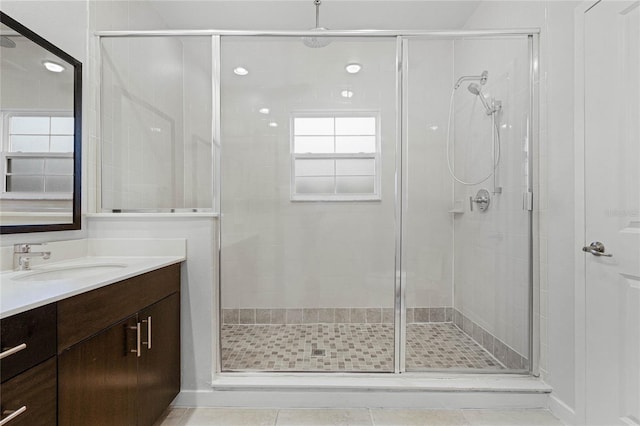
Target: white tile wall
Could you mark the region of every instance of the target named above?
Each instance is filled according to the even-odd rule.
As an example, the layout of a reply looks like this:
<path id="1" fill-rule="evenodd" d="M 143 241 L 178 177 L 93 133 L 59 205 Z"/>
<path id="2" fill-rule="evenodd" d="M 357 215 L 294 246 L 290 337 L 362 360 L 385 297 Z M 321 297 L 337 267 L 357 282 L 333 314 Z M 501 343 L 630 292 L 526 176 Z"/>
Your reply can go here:
<path id="1" fill-rule="evenodd" d="M 527 165 L 526 161 L 527 131 L 529 120 L 529 52 L 526 38 L 513 39 L 465 40 L 455 41 L 454 76 L 478 75 L 486 69 L 489 73 L 487 84 L 481 87 L 487 99 L 494 98 L 502 102 L 502 110 L 499 115 L 500 135 L 500 161 L 496 171 L 495 185 L 502 188 L 502 193 L 493 195 L 494 181 L 493 177 L 480 184 L 468 186 L 456 183 L 454 198 L 464 200 L 465 213 L 456 215 L 454 228 L 455 262 L 454 284 L 455 298 L 454 307 L 522 355 L 528 357 L 529 340 L 528 278 L 529 263 L 528 212 L 523 209 L 523 194 L 527 188 Z M 469 83 L 463 83 L 456 92 L 453 132 L 455 171 L 462 180 L 476 182 L 488 176 L 492 168 L 492 123 L 480 101 L 466 89 Z M 491 192 L 491 203 L 487 212 L 470 211 L 469 200 L 481 187 Z"/>
<path id="2" fill-rule="evenodd" d="M 258 40 L 237 39 L 222 41 L 222 233 L 222 295 L 224 308 L 393 307 L 395 233 L 394 229 L 395 119 L 395 40 L 369 41 L 335 41 L 323 49 L 309 49 L 297 39 L 270 39 Z M 372 110 L 380 112 L 382 143 L 382 200 L 365 202 L 290 202 L 290 113 L 323 110 Z M 347 74 L 344 68 L 348 62 L 360 62 L 364 69 L 357 75 Z M 232 73 L 233 68 L 241 65 L 249 70 L 249 75 L 240 77 Z M 353 90 L 354 96 L 348 100 L 339 96 L 343 89 Z M 269 117 L 258 113 L 261 107 L 270 107 Z M 269 121 L 278 122 L 278 128 L 267 127 Z"/>
<path id="3" fill-rule="evenodd" d="M 453 186 L 446 170 L 446 132 L 450 91 L 453 84 L 453 42 L 445 40 L 410 40 L 408 49 L 407 134 L 406 178 L 404 186 L 406 193 L 406 203 L 404 209 L 404 238 L 403 267 L 406 275 L 407 307 L 436 307 L 453 305 L 452 278 L 453 256 L 453 214 L 448 212 L 453 208 Z"/>

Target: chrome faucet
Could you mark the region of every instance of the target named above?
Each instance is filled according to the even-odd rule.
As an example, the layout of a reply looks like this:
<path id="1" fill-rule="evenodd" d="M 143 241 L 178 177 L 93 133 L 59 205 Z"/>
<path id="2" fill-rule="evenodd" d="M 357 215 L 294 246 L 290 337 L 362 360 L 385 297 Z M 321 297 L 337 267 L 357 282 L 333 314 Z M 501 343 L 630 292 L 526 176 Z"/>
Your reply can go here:
<path id="1" fill-rule="evenodd" d="M 41 243 L 37 244 L 31 243 L 25 243 L 21 244 L 14 244 L 14 270 L 21 271 L 30 270 L 30 259 L 34 257 L 41 257 L 44 259 L 49 259 L 51 254 L 52 253 L 48 251 L 34 252 L 31 251 L 32 246 L 39 246 L 46 245 L 46 243 Z"/>

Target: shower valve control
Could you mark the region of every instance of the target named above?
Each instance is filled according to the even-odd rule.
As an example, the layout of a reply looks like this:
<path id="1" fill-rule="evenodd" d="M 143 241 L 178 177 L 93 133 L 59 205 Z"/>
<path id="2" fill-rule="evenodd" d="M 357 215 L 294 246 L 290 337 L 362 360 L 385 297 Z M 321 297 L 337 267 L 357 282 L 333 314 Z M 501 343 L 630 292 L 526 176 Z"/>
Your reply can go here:
<path id="1" fill-rule="evenodd" d="M 481 189 L 477 192 L 476 197 L 470 196 L 470 210 L 473 211 L 474 209 L 474 203 L 477 204 L 478 209 L 482 212 L 485 212 L 488 208 L 490 204 L 490 196 L 489 192 L 485 189 Z"/>

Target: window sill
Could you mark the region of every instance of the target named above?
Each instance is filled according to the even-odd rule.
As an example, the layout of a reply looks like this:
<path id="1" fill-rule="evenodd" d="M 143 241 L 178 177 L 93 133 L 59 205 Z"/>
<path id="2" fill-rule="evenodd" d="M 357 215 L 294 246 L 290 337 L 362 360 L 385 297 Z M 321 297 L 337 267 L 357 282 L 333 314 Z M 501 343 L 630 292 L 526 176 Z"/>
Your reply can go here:
<path id="1" fill-rule="evenodd" d="M 298 194 L 296 195 L 292 195 L 290 199 L 291 202 L 361 202 L 382 201 L 381 196 L 377 195 L 302 195 Z"/>
<path id="2" fill-rule="evenodd" d="M 73 200 L 73 194 L 69 193 L 39 193 L 35 192 L 31 193 L 27 192 L 4 192 L 0 194 L 0 200 L 40 200 L 57 201 L 55 200 L 64 201 L 69 201 Z"/>

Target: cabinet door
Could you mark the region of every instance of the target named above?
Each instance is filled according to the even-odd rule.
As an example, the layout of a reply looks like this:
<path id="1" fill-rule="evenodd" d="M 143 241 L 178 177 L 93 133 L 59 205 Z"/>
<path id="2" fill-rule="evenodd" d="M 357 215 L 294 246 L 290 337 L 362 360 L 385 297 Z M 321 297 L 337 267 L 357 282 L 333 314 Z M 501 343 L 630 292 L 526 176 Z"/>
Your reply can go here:
<path id="1" fill-rule="evenodd" d="M 151 425 L 163 412 L 179 392 L 180 386 L 180 297 L 178 292 L 152 305 L 139 313 L 139 320 L 142 326 L 142 351 L 138 366 L 138 425 L 142 426 Z"/>
<path id="2" fill-rule="evenodd" d="M 136 425 L 137 367 L 138 354 L 131 351 L 136 349 L 136 317 L 132 316 L 110 327 L 96 335 L 59 353 L 58 370 L 58 389 L 59 425 Z"/>

